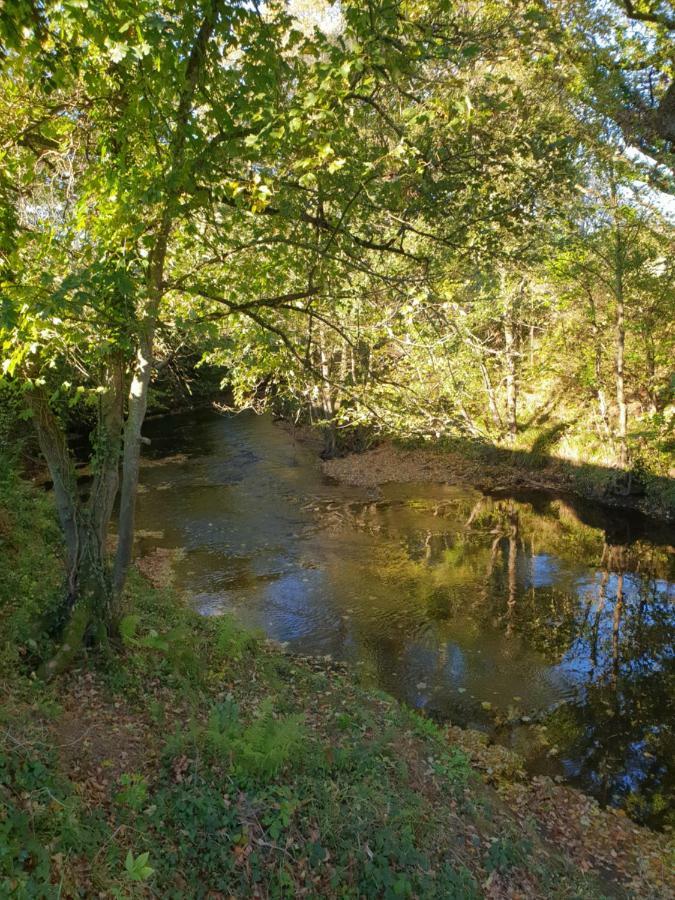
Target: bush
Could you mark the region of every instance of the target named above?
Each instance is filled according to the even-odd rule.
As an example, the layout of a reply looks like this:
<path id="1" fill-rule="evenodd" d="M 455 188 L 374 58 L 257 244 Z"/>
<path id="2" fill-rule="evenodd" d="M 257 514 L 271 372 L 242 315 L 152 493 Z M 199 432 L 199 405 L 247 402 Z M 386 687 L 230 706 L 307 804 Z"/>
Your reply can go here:
<path id="1" fill-rule="evenodd" d="M 53 622 L 53 616 L 60 605 L 64 574 L 59 531 L 50 497 L 20 480 L 8 460 L 0 456 L 0 592 L 0 672 L 6 675 L 29 668 L 47 653 Z"/>

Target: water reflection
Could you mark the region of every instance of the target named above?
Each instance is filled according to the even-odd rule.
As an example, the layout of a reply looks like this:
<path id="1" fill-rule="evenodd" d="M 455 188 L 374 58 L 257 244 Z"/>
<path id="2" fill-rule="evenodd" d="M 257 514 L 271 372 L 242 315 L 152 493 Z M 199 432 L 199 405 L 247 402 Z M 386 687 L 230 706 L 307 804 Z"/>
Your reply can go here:
<path id="1" fill-rule="evenodd" d="M 265 418 L 245 415 L 227 419 L 201 413 L 151 424 L 156 464 L 144 468 L 138 526 L 163 535 L 141 538 L 142 550 L 159 543 L 186 550 L 178 582 L 206 614 L 233 608 L 243 620 L 304 653 L 329 653 L 360 665 L 365 677 L 415 706 L 456 722 L 490 730 L 502 740 L 526 746 L 534 769 L 560 773 L 607 801 L 627 805 L 637 817 L 663 823 L 673 776 L 666 767 L 673 758 L 673 557 L 669 533 L 635 517 L 546 495 L 488 496 L 470 488 L 444 485 L 387 485 L 378 493 L 336 485 L 323 478 L 314 455 Z"/>

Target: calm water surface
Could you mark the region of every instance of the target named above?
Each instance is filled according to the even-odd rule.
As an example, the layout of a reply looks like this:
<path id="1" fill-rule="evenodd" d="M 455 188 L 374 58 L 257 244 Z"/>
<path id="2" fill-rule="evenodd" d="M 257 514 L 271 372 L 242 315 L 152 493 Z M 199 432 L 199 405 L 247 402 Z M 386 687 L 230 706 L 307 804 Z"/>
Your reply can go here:
<path id="1" fill-rule="evenodd" d="M 247 413 L 230 418 L 202 412 L 166 418 L 148 424 L 153 453 L 143 471 L 139 507 L 140 551 L 147 552 L 158 546 L 183 549 L 177 584 L 207 616 L 229 611 L 300 653 L 329 655 L 358 665 L 365 679 L 433 716 L 482 729 L 525 754 L 532 770 L 561 776 L 608 802 L 624 805 L 638 818 L 663 826 L 672 807 L 675 704 L 674 691 L 675 570 L 672 531 L 634 516 L 544 494 L 490 496 L 472 488 L 433 484 L 387 485 L 378 490 L 345 487 L 323 477 L 314 453 L 266 418 Z"/>

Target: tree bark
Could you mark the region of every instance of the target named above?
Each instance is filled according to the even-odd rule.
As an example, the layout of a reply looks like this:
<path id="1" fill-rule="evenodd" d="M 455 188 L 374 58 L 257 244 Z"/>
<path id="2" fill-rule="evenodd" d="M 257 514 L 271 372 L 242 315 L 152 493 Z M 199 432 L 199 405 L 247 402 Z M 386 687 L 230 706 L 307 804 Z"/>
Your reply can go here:
<path id="1" fill-rule="evenodd" d="M 108 440 L 97 463 L 97 471 L 89 500 L 86 506 L 79 497 L 76 477 L 64 430 L 51 408 L 45 390 L 36 387 L 27 393 L 27 402 L 32 412 L 40 446 L 52 476 L 57 511 L 64 537 L 66 578 L 66 591 L 57 620 L 64 627 L 61 643 L 54 656 L 43 665 L 41 675 L 51 677 L 64 669 L 78 652 L 90 626 L 94 621 L 102 637 L 106 633 L 110 619 L 111 583 L 106 551 L 106 541 L 116 490 L 119 444 L 119 427 L 121 423 L 121 366 L 116 366 L 114 375 L 110 371 L 106 394 L 102 399 L 99 415 L 99 439 L 104 431 Z"/>
<path id="2" fill-rule="evenodd" d="M 596 396 L 599 414 L 606 436 L 612 439 L 611 431 L 607 408 L 607 403 L 603 386 L 602 367 L 602 349 L 600 337 L 600 329 L 597 317 L 596 305 L 591 287 L 587 286 L 586 290 L 589 301 L 591 316 L 591 325 L 593 337 L 594 349 L 594 370 L 596 386 Z"/>
<path id="3" fill-rule="evenodd" d="M 488 399 L 489 407 L 494 426 L 497 430 L 497 433 L 501 435 L 503 432 L 504 424 L 500 414 L 496 396 L 485 361 L 480 358 L 479 363 L 484 385 Z"/>
<path id="4" fill-rule="evenodd" d="M 127 418 L 124 430 L 123 464 L 118 525 L 118 542 L 114 566 L 113 583 L 116 607 L 120 607 L 122 594 L 133 555 L 135 524 L 136 500 L 140 467 L 140 455 L 142 440 L 141 432 L 147 409 L 148 394 L 151 381 L 154 351 L 154 337 L 159 306 L 162 296 L 162 284 L 170 224 L 168 217 L 156 244 L 154 257 L 149 265 L 148 290 L 150 298 L 144 321 L 141 326 L 135 366 L 129 391 Z"/>
<path id="5" fill-rule="evenodd" d="M 619 463 L 624 469 L 628 464 L 627 431 L 627 407 L 625 395 L 625 377 L 624 370 L 625 348 L 625 309 L 624 286 L 624 246 L 618 214 L 618 200 L 614 183 L 612 189 L 612 199 L 614 211 L 614 287 L 616 310 L 615 335 L 615 370 L 617 413 L 617 434 L 619 446 Z"/>
<path id="6" fill-rule="evenodd" d="M 45 389 L 36 387 L 26 392 L 26 400 L 32 415 L 41 451 L 46 461 L 52 479 L 57 512 L 64 538 L 69 596 L 74 597 L 76 592 L 76 579 L 79 550 L 79 524 L 77 486 L 75 472 L 63 429 L 51 408 Z"/>
<path id="7" fill-rule="evenodd" d="M 122 431 L 124 414 L 124 367 L 121 355 L 116 355 L 106 367 L 106 388 L 100 400 L 95 447 L 94 477 L 88 505 L 94 529 L 103 551 L 102 556 L 107 559 L 107 551 L 106 547 L 109 527 L 119 487 L 119 475 Z"/>
<path id="8" fill-rule="evenodd" d="M 135 363 L 129 392 L 127 419 L 125 426 L 118 540 L 113 577 L 115 604 L 119 607 L 133 553 L 135 522 L 136 498 L 140 467 L 141 431 L 145 417 L 154 359 L 154 340 L 160 306 L 165 292 L 164 275 L 169 240 L 176 213 L 176 204 L 184 188 L 186 174 L 184 170 L 185 152 L 191 109 L 207 46 L 214 30 L 221 0 L 212 0 L 205 14 L 187 60 L 184 81 L 180 92 L 176 114 L 176 125 L 169 149 L 166 193 L 162 213 L 158 223 L 153 247 L 149 257 L 146 281 L 147 298 L 140 325 Z"/>
<path id="9" fill-rule="evenodd" d="M 514 293 L 506 296 L 506 308 L 504 316 L 504 338 L 506 373 L 506 421 L 509 439 L 511 442 L 515 441 L 518 429 L 517 416 L 518 381 L 518 348 L 517 317 L 518 295 Z M 506 279 L 502 279 L 503 289 L 508 290 L 505 283 Z"/>

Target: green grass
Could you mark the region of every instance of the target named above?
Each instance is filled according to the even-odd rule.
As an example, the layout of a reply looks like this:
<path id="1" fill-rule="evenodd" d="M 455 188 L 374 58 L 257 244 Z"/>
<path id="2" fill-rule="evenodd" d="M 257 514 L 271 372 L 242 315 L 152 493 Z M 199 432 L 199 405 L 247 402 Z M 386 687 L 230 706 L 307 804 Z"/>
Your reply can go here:
<path id="1" fill-rule="evenodd" d="M 561 896 L 573 896 L 578 877 L 548 850 L 536 862 L 492 841 L 504 828 L 504 812 L 490 798 L 461 750 L 449 745 L 442 729 L 392 701 L 366 692 L 344 673 L 289 658 L 224 619 L 199 619 L 164 591 L 153 591 L 135 577 L 131 586 L 137 610 L 133 628 L 126 631 L 126 650 L 118 658 L 92 659 L 53 687 L 25 679 L 3 721 L 0 746 L 0 896 L 33 897 L 91 896 L 183 898 L 216 896 L 315 897 L 481 897 L 481 883 L 497 868 L 501 878 L 527 878 L 536 897 L 551 866 L 560 872 Z M 91 754 L 84 748 L 106 736 L 76 735 L 83 749 L 62 756 L 61 701 L 69 708 L 68 695 L 87 708 L 88 721 L 120 729 Z M 119 771 L 107 756 L 122 752 L 128 725 L 151 736 L 135 771 Z M 92 798 L 92 779 L 99 784 Z"/>

